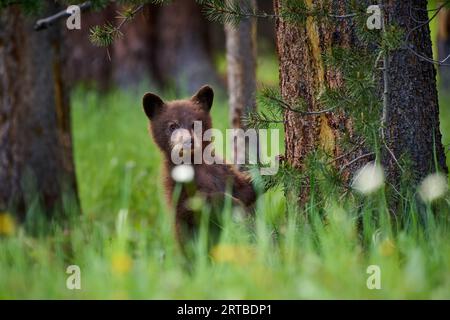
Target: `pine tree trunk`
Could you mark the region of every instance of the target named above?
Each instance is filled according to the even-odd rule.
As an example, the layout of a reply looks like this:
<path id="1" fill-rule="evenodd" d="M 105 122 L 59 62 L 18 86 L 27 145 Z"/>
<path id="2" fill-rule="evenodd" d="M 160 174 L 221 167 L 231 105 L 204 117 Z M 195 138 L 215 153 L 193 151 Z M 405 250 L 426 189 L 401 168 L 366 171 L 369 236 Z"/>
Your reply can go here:
<path id="1" fill-rule="evenodd" d="M 95 47 L 89 40 L 89 29 L 96 25 L 102 25 L 108 22 L 116 24 L 117 11 L 121 11 L 121 6 L 112 4 L 101 12 L 87 12 L 82 14 L 82 29 L 78 31 L 66 32 L 68 46 L 70 47 L 68 72 L 72 84 L 80 82 L 97 84 L 98 89 L 106 90 L 112 85 L 118 85 L 122 87 L 129 87 L 140 83 L 144 80 L 149 80 L 151 86 L 168 87 L 175 87 L 182 94 L 192 93 L 205 83 L 222 87 L 212 61 L 212 54 L 209 49 L 209 27 L 201 12 L 201 7 L 193 0 L 176 0 L 169 4 L 162 5 L 146 4 L 131 22 L 124 25 L 122 29 L 123 37 L 115 41 L 108 51 L 108 57 L 106 48 Z"/>
<path id="2" fill-rule="evenodd" d="M 438 31 L 438 40 L 437 38 L 438 52 L 439 60 L 443 60 L 450 56 L 450 12 L 448 8 L 443 8 L 438 16 L 438 22 L 439 26 Z M 450 92 L 450 66 L 439 66 L 440 85 L 445 92 Z M 447 59 L 446 64 L 450 64 L 450 59 Z"/>
<path id="3" fill-rule="evenodd" d="M 410 162 L 410 168 L 404 169 L 417 180 L 436 170 L 436 166 L 441 170 L 447 171 L 445 160 L 445 153 L 441 140 L 438 99 L 436 85 L 436 73 L 434 65 L 420 58 L 410 50 L 403 48 L 391 53 L 389 58 L 388 81 L 388 100 L 386 114 L 386 141 L 388 148 L 383 148 L 383 163 L 387 172 L 389 181 L 394 184 L 398 184 L 402 172 L 399 168 L 398 163 L 402 164 L 403 160 Z M 410 7 L 415 8 L 415 20 L 424 21 L 428 19 L 427 0 L 416 0 L 404 1 L 390 0 L 386 9 L 388 24 L 395 24 L 408 31 L 417 26 L 417 22 L 410 16 Z M 416 52 L 427 57 L 432 57 L 432 52 L 429 26 L 426 23 L 423 27 L 412 33 L 406 45 Z"/>
<path id="4" fill-rule="evenodd" d="M 343 83 L 342 75 L 336 70 L 328 68 L 323 62 L 322 55 L 330 50 L 332 46 L 348 47 L 353 44 L 353 32 L 345 19 L 335 20 L 328 26 L 320 22 L 314 17 L 308 17 L 305 24 L 295 24 L 286 22 L 283 18 L 278 18 L 276 23 L 277 48 L 279 59 L 279 69 L 281 93 L 284 101 L 294 106 L 299 98 L 306 103 L 308 111 L 317 111 L 325 109 L 317 100 L 318 95 L 327 87 L 332 88 L 339 88 Z M 341 138 L 346 134 L 354 140 L 351 122 L 341 113 L 332 112 L 315 115 L 301 115 L 295 112 L 286 111 L 284 116 L 285 128 L 285 144 L 286 152 L 285 156 L 288 163 L 301 170 L 305 170 L 307 156 L 319 149 L 327 154 L 330 159 L 339 157 L 339 161 L 335 161 L 333 165 L 344 166 L 352 159 L 361 155 L 362 149 L 348 156 L 340 157 L 343 153 L 340 142 Z M 335 0 L 331 1 L 322 0 L 318 1 L 308 0 L 306 4 L 319 8 L 329 3 L 335 13 L 346 14 L 346 1 Z M 309 194 L 309 180 L 305 179 L 298 198 L 304 204 Z M 362 158 L 348 167 L 344 173 L 344 177 L 349 178 L 351 170 L 363 165 L 369 158 Z M 279 13 L 283 0 L 276 0 L 275 5 L 275 12 Z"/>
<path id="5" fill-rule="evenodd" d="M 71 200 L 77 209 L 76 184 L 73 157 L 68 93 L 65 87 L 63 49 L 60 32 L 64 26 L 55 26 L 47 30 L 37 32 L 33 30 L 34 17 L 25 16 L 16 5 L 0 12 L 0 209 L 15 212 L 19 219 L 24 219 L 27 211 L 40 207 L 48 215 L 62 213 L 65 200 Z M 47 1 L 43 13 L 52 14 L 58 10 L 53 1 Z"/>
<path id="6" fill-rule="evenodd" d="M 141 12 L 137 14 L 133 20 L 129 23 L 124 25 L 122 32 L 124 36 L 114 42 L 112 53 L 113 57 L 111 63 L 112 66 L 113 82 L 121 87 L 127 87 L 140 84 L 142 81 L 146 80 L 153 84 L 154 80 L 152 61 L 153 61 L 153 56 L 159 47 L 153 45 L 153 39 L 157 36 L 158 30 L 156 27 L 156 19 L 159 10 L 159 6 L 153 5 L 146 5 Z M 124 10 L 120 8 L 118 10 Z"/>
<path id="7" fill-rule="evenodd" d="M 113 70 L 112 66 L 113 62 L 108 59 L 107 52 L 105 48 L 98 47 L 92 44 L 89 39 L 90 29 L 97 25 L 102 25 L 108 21 L 112 21 L 117 14 L 115 6 L 111 5 L 100 12 L 94 11 L 86 11 L 81 14 L 81 30 L 64 30 L 64 41 L 67 48 L 67 63 L 66 72 L 69 85 L 73 86 L 81 82 L 85 85 L 92 86 L 101 91 L 106 91 L 113 83 L 112 78 Z"/>
<path id="8" fill-rule="evenodd" d="M 157 80 L 166 85 L 174 84 L 176 88 L 193 93 L 204 84 L 219 85 L 220 83 L 214 68 L 211 55 L 208 49 L 208 43 L 207 22 L 203 16 L 201 11 L 201 7 L 193 0 L 176 0 L 171 3 L 163 6 L 159 10 L 156 24 L 158 29 L 154 45 L 156 50 L 154 64 Z"/>
<path id="9" fill-rule="evenodd" d="M 100 12 L 94 11 L 83 12 L 81 22 L 81 30 L 65 31 L 64 36 L 68 49 L 68 69 L 69 83 L 75 85 L 80 82 L 97 88 L 101 91 L 105 91 L 115 85 L 126 88 L 131 86 L 140 84 L 143 80 L 148 80 L 153 84 L 153 71 L 152 58 L 156 48 L 152 44 L 157 30 L 155 21 L 159 6 L 147 4 L 135 17 L 131 22 L 124 25 L 121 30 L 124 36 L 118 39 L 108 48 L 98 47 L 91 43 L 89 36 L 91 28 L 98 25 L 103 25 L 108 22 L 117 24 L 117 12 L 124 10 L 120 5 L 111 4 Z"/>
<path id="10" fill-rule="evenodd" d="M 243 116 L 256 108 L 256 64 L 257 54 L 256 31 L 257 25 L 256 18 L 243 18 L 238 25 L 226 24 L 225 26 L 227 61 L 227 74 L 230 110 L 230 120 L 232 128 L 244 128 L 242 121 Z M 237 153 L 237 149 L 244 150 L 245 146 L 240 146 L 235 142 L 235 156 Z M 239 0 L 240 5 L 244 5 L 248 3 L 247 1 Z M 251 5 L 255 8 L 257 3 L 252 0 Z"/>

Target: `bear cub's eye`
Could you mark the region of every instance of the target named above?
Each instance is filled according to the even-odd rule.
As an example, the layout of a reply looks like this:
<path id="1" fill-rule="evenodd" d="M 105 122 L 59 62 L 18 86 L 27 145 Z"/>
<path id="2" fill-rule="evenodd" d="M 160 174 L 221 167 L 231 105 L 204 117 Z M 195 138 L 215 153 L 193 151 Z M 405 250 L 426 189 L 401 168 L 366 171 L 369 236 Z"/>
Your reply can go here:
<path id="1" fill-rule="evenodd" d="M 179 124 L 174 122 L 173 122 L 169 124 L 168 129 L 171 133 L 172 132 L 179 128 Z"/>

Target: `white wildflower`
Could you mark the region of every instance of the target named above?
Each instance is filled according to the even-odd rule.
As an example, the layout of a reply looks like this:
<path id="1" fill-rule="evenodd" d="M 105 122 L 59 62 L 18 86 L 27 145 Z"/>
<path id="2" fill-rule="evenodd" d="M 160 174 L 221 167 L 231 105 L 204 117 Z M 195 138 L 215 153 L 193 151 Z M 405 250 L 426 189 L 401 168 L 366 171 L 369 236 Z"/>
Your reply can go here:
<path id="1" fill-rule="evenodd" d="M 421 198 L 424 202 L 431 202 L 444 196 L 448 189 L 448 185 L 447 178 L 444 174 L 440 173 L 434 173 L 427 176 L 422 182 L 419 187 L 419 194 Z"/>
<path id="2" fill-rule="evenodd" d="M 359 192 L 359 193 L 368 195 L 372 193 L 377 190 L 384 185 L 384 172 L 382 167 L 378 163 L 372 162 L 367 164 L 356 173 L 352 183 L 352 188 Z"/>
<path id="3" fill-rule="evenodd" d="M 172 170 L 171 175 L 173 179 L 177 182 L 182 183 L 186 183 L 191 182 L 194 178 L 194 169 L 192 165 L 188 165 L 184 164 L 183 165 L 179 165 L 174 167 Z"/>
<path id="4" fill-rule="evenodd" d="M 133 169 L 136 165 L 136 163 L 132 160 L 130 160 L 126 162 L 125 166 L 127 170 L 129 170 Z"/>

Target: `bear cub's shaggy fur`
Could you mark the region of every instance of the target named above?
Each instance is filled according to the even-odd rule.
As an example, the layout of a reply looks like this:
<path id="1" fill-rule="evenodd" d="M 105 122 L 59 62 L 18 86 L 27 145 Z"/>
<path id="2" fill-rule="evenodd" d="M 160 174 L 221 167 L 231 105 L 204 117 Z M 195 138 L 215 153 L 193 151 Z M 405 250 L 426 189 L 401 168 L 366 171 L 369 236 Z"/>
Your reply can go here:
<path id="1" fill-rule="evenodd" d="M 212 127 L 210 112 L 212 106 L 214 94 L 212 89 L 208 86 L 203 86 L 194 96 L 188 99 L 165 102 L 159 97 L 152 93 L 145 94 L 143 98 L 143 108 L 150 121 L 150 130 L 154 140 L 164 155 L 165 159 L 165 183 L 168 199 L 171 203 L 176 183 L 169 174 L 175 166 L 171 159 L 173 144 L 171 138 L 176 129 L 186 129 L 190 133 L 190 137 L 193 147 L 193 127 L 194 121 L 201 121 L 203 133 Z M 203 160 L 201 164 L 193 164 L 194 172 L 193 186 L 198 194 L 202 195 L 208 204 L 218 199 L 223 199 L 228 196 L 232 198 L 234 204 L 239 204 L 249 211 L 256 199 L 256 194 L 248 176 L 234 169 L 230 164 L 205 164 Z M 188 191 L 188 186 L 183 186 L 180 196 L 176 205 L 176 212 L 175 225 L 178 238 L 187 231 L 189 232 L 195 230 L 198 222 L 193 211 L 189 205 L 189 199 L 192 193 Z M 210 142 L 201 142 L 202 154 L 204 149 Z M 194 150 L 192 147 L 191 156 L 193 157 Z M 229 189 L 231 194 L 226 194 Z"/>

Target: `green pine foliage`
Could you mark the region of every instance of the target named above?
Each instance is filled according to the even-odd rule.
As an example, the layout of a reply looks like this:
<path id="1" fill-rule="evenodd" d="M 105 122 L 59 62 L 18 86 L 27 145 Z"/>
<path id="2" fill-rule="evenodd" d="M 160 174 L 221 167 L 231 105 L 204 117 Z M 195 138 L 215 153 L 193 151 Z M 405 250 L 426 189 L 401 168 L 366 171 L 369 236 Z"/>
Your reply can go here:
<path id="1" fill-rule="evenodd" d="M 26 13 L 32 14 L 33 13 L 38 13 L 41 6 L 41 1 L 29 0 L 0 0 L 0 11 L 5 8 L 9 6 L 16 5 L 20 5 Z"/>
<path id="2" fill-rule="evenodd" d="M 334 24 L 341 19 L 349 19 L 356 33 L 359 49 L 352 48 L 334 47 L 330 52 L 326 52 L 322 58 L 328 68 L 340 71 L 345 82 L 341 88 L 327 88 L 316 98 L 323 109 L 314 112 L 318 114 L 322 112 L 341 112 L 352 119 L 356 136 L 364 137 L 365 146 L 377 153 L 381 137 L 380 130 L 383 105 L 380 85 L 382 78 L 383 56 L 404 44 L 404 31 L 394 25 L 388 25 L 382 30 L 368 30 L 366 24 L 369 16 L 366 11 L 367 7 L 360 1 L 351 2 L 345 13 L 332 12 L 331 7 L 327 2 L 321 7 L 316 6 L 308 7 L 304 1 L 292 0 L 284 0 L 279 15 L 286 22 L 301 25 L 310 17 L 326 24 Z M 246 115 L 244 119 L 247 126 L 260 129 L 273 127 L 283 121 L 283 117 L 286 111 L 292 111 L 304 116 L 314 113 L 307 110 L 304 101 L 298 101 L 292 106 L 286 103 L 281 96 L 278 90 L 271 88 L 263 88 L 259 94 L 258 102 L 259 110 Z M 212 20 L 224 22 L 237 21 L 246 14 L 245 8 L 239 8 L 238 2 L 228 1 L 214 1 L 214 6 L 209 7 L 209 16 Z M 339 172 L 335 172 L 328 165 L 332 159 L 318 151 L 310 156 L 315 159 L 308 167 L 321 177 L 330 177 L 328 182 L 334 185 L 342 183 Z M 352 149 L 355 145 L 347 136 L 343 140 L 344 153 Z M 289 181 L 290 177 L 282 183 L 288 186 L 293 186 Z M 262 17 L 265 13 L 258 13 L 254 16 Z M 282 180 L 285 175 L 281 174 Z M 299 176 L 303 175 L 298 171 Z"/>
<path id="3" fill-rule="evenodd" d="M 116 27 L 109 22 L 108 22 L 101 26 L 98 25 L 91 28 L 89 36 L 90 41 L 95 45 L 101 47 L 107 47 L 111 45 L 116 39 L 123 36 L 122 32 Z"/>
<path id="4" fill-rule="evenodd" d="M 250 0 L 244 1 L 242 4 L 237 1 L 215 0 L 196 0 L 203 7 L 203 11 L 205 15 L 209 20 L 225 24 L 237 25 L 243 18 L 252 17 L 268 18 L 274 16 L 268 14 L 264 12 L 255 10 L 252 6 Z"/>

